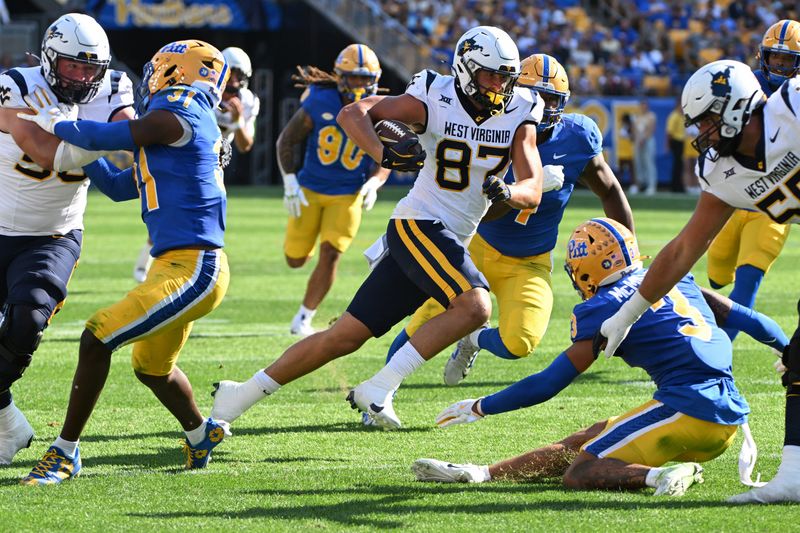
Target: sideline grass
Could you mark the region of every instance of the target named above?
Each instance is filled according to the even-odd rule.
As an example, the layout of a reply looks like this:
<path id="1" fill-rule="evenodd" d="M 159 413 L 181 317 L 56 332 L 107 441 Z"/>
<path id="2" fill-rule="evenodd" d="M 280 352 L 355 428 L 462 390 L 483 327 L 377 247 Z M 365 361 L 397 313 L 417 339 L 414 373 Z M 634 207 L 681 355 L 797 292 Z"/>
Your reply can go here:
<path id="1" fill-rule="evenodd" d="M 441 354 L 409 379 L 399 392 L 395 406 L 406 427 L 396 432 L 364 429 L 344 400 L 347 390 L 381 367 L 387 347 L 398 329 L 291 385 L 246 413 L 233 427 L 234 435 L 219 447 L 206 471 L 182 472 L 178 425 L 130 371 L 130 347 L 115 353 L 109 381 L 81 442 L 85 471 L 79 479 L 57 487 L 22 487 L 17 484 L 56 436 L 63 417 L 83 323 L 92 312 L 121 298 L 133 285 L 131 268 L 146 234 L 135 203 L 117 204 L 91 193 L 83 258 L 71 284 L 68 303 L 46 332 L 31 368 L 14 389 L 15 399 L 38 432 L 31 448 L 20 453 L 12 466 L 0 468 L 0 513 L 5 531 L 77 531 L 184 530 L 200 527 L 273 531 L 312 528 L 347 531 L 404 528 L 423 531 L 495 530 L 574 531 L 584 528 L 595 530 L 777 530 L 784 527 L 786 514 L 775 508 L 727 506 L 725 497 L 741 491 L 736 468 L 741 437 L 725 455 L 706 464 L 706 482 L 679 499 L 655 499 L 646 492 L 567 492 L 557 484 L 426 485 L 414 482 L 408 466 L 417 456 L 485 463 L 543 445 L 591 423 L 621 413 L 649 399 L 654 388 L 642 372 L 627 368 L 620 360 L 601 361 L 560 396 L 541 406 L 446 430 L 433 428 L 433 417 L 452 401 L 486 395 L 546 366 L 569 342 L 569 316 L 578 299 L 562 269 L 564 240 L 577 223 L 602 212 L 596 199 L 578 193 L 567 210 L 555 253 L 553 318 L 541 347 L 531 358 L 513 363 L 482 354 L 464 385 L 446 389 L 440 380 L 445 357 Z M 292 341 L 287 326 L 301 299 L 311 266 L 291 272 L 284 264 L 282 246 L 285 217 L 277 188 L 229 190 L 229 225 L 226 240 L 232 272 L 230 291 L 220 308 L 197 324 L 179 362 L 193 383 L 201 410 L 209 412 L 211 382 L 224 378 L 242 380 L 277 357 Z M 740 335 L 735 344 L 735 370 L 740 387 L 753 408 L 751 427 L 761 450 L 757 470 L 770 479 L 777 469 L 783 433 L 783 392 L 771 365 L 774 356 L 750 339 Z M 383 230 L 392 207 L 403 191 L 389 190 L 365 217 L 362 230 L 340 266 L 339 279 L 318 314 L 314 326 L 321 327 L 342 312 L 367 272 L 361 253 Z M 682 227 L 695 203 L 692 199 L 663 197 L 632 200 L 642 252 L 653 255 Z M 797 246 L 790 242 L 762 286 L 756 307 L 774 317 L 790 334 L 795 324 Z M 694 270 L 698 280 L 705 284 L 704 262 Z"/>

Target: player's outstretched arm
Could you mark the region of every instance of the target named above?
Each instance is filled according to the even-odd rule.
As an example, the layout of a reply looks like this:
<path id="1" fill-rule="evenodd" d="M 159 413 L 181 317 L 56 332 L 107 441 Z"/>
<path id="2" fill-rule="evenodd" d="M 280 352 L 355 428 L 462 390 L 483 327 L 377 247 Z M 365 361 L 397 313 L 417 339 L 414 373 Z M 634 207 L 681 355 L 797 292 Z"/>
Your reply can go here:
<path id="1" fill-rule="evenodd" d="M 635 234 L 634 221 L 630 206 L 621 186 L 613 171 L 600 152 L 589 161 L 580 177 L 580 181 L 590 188 L 595 195 L 600 199 L 606 216 L 621 223 Z"/>
<path id="2" fill-rule="evenodd" d="M 596 355 L 604 349 L 606 357 L 611 357 L 624 339 L 631 327 L 652 304 L 667 294 L 681 278 L 687 274 L 700 257 L 704 254 L 711 242 L 734 211 L 732 207 L 708 192 L 703 192 L 692 216 L 680 233 L 661 250 L 652 263 L 639 288 L 620 308 L 616 313 L 604 321 L 594 340 L 593 350 Z"/>
<path id="3" fill-rule="evenodd" d="M 509 186 L 510 198 L 505 202 L 514 209 L 534 209 L 538 207 L 541 201 L 543 174 L 541 161 L 536 144 L 536 128 L 534 124 L 527 123 L 520 126 L 515 133 L 511 148 L 511 158 L 514 166 L 515 184 Z"/>
<path id="4" fill-rule="evenodd" d="M 18 113 L 32 114 L 30 110 L 17 108 L 0 108 L 0 130 L 10 133 L 16 145 L 38 165 L 44 169 L 53 170 L 54 157 L 61 140 L 32 123 L 17 116 Z"/>
<path id="5" fill-rule="evenodd" d="M 543 403 L 554 397 L 570 384 L 578 375 L 586 370 L 596 360 L 592 354 L 591 341 L 586 340 L 575 343 L 552 362 L 547 368 L 520 381 L 498 392 L 478 400 L 465 400 L 449 406 L 437 416 L 436 422 L 440 427 L 477 421 L 486 415 L 498 414 Z"/>
<path id="6" fill-rule="evenodd" d="M 778 324 L 770 317 L 752 309 L 741 305 L 725 296 L 712 290 L 701 287 L 701 291 L 706 301 L 713 313 L 718 326 L 732 329 L 744 332 L 759 342 L 772 348 L 778 352 L 782 352 L 789 343 L 789 339 Z"/>
<path id="7" fill-rule="evenodd" d="M 138 198 L 139 194 L 132 168 L 121 170 L 104 158 L 101 158 L 84 167 L 85 172 L 95 186 L 104 194 L 116 202 L 130 200 Z"/>

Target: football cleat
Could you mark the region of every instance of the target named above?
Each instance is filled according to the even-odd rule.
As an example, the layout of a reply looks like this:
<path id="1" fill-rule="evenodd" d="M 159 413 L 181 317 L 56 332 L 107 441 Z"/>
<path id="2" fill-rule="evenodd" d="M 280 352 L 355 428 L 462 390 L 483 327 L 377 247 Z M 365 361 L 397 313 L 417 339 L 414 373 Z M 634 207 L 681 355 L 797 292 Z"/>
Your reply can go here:
<path id="1" fill-rule="evenodd" d="M 22 412 L 13 403 L 8 406 L 9 410 L 4 414 L 2 423 L 0 421 L 0 465 L 8 465 L 19 450 L 29 447 L 34 436 L 34 431 Z"/>
<path id="2" fill-rule="evenodd" d="M 183 451 L 186 456 L 185 469 L 196 469 L 205 468 L 211 459 L 211 452 L 216 446 L 220 444 L 228 432 L 227 425 L 224 421 L 216 421 L 212 418 L 209 418 L 206 424 L 205 437 L 200 443 L 193 445 L 186 439 L 183 440 Z"/>
<path id="3" fill-rule="evenodd" d="M 351 407 L 365 413 L 379 426 L 386 430 L 396 429 L 401 427 L 402 425 L 393 408 L 392 402 L 394 390 L 387 390 L 377 387 L 367 380 L 350 391 L 346 399 L 350 403 Z"/>
<path id="4" fill-rule="evenodd" d="M 312 324 L 299 320 L 293 320 L 293 321 L 290 327 L 290 334 L 295 336 L 306 337 L 312 335 L 317 331 L 310 325 Z"/>
<path id="5" fill-rule="evenodd" d="M 449 386 L 453 386 L 457 385 L 467 377 L 481 348 L 471 340 L 473 332 L 459 340 L 455 349 L 447 361 L 444 370 L 444 383 Z M 487 322 L 479 331 L 488 327 Z"/>
<path id="6" fill-rule="evenodd" d="M 211 393 L 214 398 L 211 414 L 211 418 L 218 421 L 223 421 L 229 424 L 233 423 L 249 406 L 242 403 L 238 389 L 244 384 L 234 381 L 224 380 L 213 384 L 215 390 Z"/>
<path id="7" fill-rule="evenodd" d="M 61 449 L 55 446 L 51 446 L 28 475 L 24 478 L 20 480 L 20 484 L 27 485 L 41 485 L 58 484 L 65 480 L 76 477 L 80 474 L 82 468 L 79 449 L 77 446 L 73 457 L 67 456 Z"/>
<path id="8" fill-rule="evenodd" d="M 701 465 L 696 463 L 683 463 L 667 467 L 656 477 L 656 485 L 655 496 L 682 496 L 694 484 L 703 482 L 703 469 Z"/>
<path id="9" fill-rule="evenodd" d="M 480 466 L 471 464 L 454 464 L 434 459 L 423 458 L 417 460 L 412 464 L 411 469 L 418 481 L 429 482 L 456 483 L 481 483 L 487 481 L 485 474 Z"/>

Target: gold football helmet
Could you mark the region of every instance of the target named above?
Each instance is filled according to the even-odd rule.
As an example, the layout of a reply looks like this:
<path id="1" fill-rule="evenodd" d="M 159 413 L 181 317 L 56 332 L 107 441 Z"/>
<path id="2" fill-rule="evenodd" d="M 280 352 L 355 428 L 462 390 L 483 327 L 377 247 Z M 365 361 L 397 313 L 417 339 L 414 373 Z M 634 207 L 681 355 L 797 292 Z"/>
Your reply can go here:
<path id="1" fill-rule="evenodd" d="M 339 54 L 335 62 L 334 70 L 338 78 L 338 88 L 341 94 L 349 101 L 357 101 L 363 98 L 376 94 L 381 73 L 380 63 L 376 54 L 368 46 L 361 44 L 351 44 L 344 48 Z"/>
<path id="2" fill-rule="evenodd" d="M 800 23 L 793 20 L 781 20 L 772 25 L 765 33 L 762 39 L 758 55 L 761 69 L 771 88 L 775 90 L 786 80 L 797 75 L 800 67 Z M 770 66 L 770 58 L 772 54 L 785 56 L 779 65 L 774 64 Z"/>
<path id="3" fill-rule="evenodd" d="M 187 85 L 199 90 L 208 97 L 214 109 L 221 103 L 221 96 L 229 77 L 229 68 L 222 53 L 215 47 L 205 42 L 197 40 L 174 41 L 162 47 L 145 66 L 140 87 L 137 91 L 142 98 L 145 107 L 150 97 L 165 88 L 180 85 Z"/>
<path id="4" fill-rule="evenodd" d="M 522 87 L 530 88 L 537 91 L 541 96 L 545 103 L 542 120 L 537 129 L 541 132 L 551 128 L 560 121 L 561 116 L 570 96 L 568 77 L 564 68 L 554 57 L 544 54 L 534 54 L 524 59 L 521 63 L 521 73 L 517 84 Z"/>
<path id="5" fill-rule="evenodd" d="M 642 266 L 636 237 L 623 225 L 609 218 L 594 218 L 576 227 L 568 241 L 565 268 L 575 288 L 585 301 L 595 295 L 599 287 L 617 281 L 626 274 Z"/>

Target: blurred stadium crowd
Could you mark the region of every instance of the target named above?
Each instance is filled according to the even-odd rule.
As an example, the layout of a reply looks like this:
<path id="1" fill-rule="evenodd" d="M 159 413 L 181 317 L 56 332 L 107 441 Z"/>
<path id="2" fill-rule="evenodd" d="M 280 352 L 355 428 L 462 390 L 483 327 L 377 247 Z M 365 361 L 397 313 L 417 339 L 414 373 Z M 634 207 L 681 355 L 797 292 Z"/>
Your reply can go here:
<path id="1" fill-rule="evenodd" d="M 430 0 L 370 0 L 426 43 L 434 60 L 446 73 L 452 60 L 453 48 L 459 36 L 469 28 L 480 24 L 493 25 L 506 29 L 516 41 L 522 57 L 535 53 L 544 53 L 554 56 L 566 67 L 575 92 L 581 94 L 625 95 L 640 94 L 664 96 L 674 94 L 697 68 L 711 61 L 722 58 L 737 59 L 757 67 L 755 56 L 761 38 L 768 27 L 779 19 L 798 19 L 798 4 L 792 1 L 742 0 L 614 0 L 590 2 L 598 16 L 591 16 L 584 7 L 588 3 L 575 0 L 455 0 L 447 3 Z"/>

